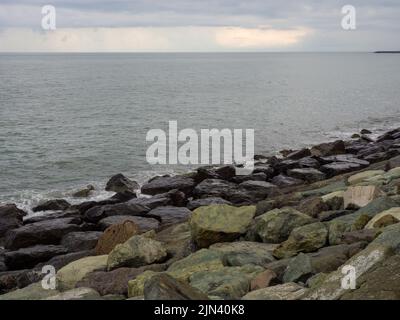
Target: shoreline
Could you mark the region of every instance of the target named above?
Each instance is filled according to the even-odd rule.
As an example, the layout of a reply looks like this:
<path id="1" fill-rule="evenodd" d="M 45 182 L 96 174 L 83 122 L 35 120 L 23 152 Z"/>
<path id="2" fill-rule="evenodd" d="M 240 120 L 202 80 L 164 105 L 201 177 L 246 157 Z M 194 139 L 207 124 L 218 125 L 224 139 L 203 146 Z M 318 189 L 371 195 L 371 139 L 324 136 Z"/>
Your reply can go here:
<path id="1" fill-rule="evenodd" d="M 385 245 L 397 247 L 400 242 L 400 212 L 396 211 L 400 205 L 400 127 L 378 136 L 365 129 L 348 141 L 339 140 L 320 144 L 298 150 L 282 150 L 280 156 L 255 155 L 255 169 L 250 176 L 235 176 L 235 167 L 228 165 L 216 167 L 204 166 L 181 175 L 153 177 L 143 186 L 119 173 L 107 182 L 105 190 L 115 195 L 102 200 L 93 201 L 88 197 L 93 190 L 89 188 L 80 190 L 81 201 L 72 204 L 62 199 L 52 199 L 31 210 L 48 214 L 23 217 L 27 214 L 12 204 L 0 206 L 0 285 L 0 299 L 23 299 L 62 298 L 67 293 L 71 296 L 108 299 L 109 294 L 115 298 L 178 298 L 178 287 L 185 286 L 189 293 L 189 298 L 266 299 L 286 291 L 292 285 L 289 296 L 294 299 L 323 299 L 323 293 L 340 266 L 355 257 L 366 255 L 371 245 L 383 241 Z M 53 265 L 57 273 L 58 288 L 53 291 L 43 290 L 39 284 L 43 276 L 40 268 L 47 264 Z M 159 291 L 159 282 L 171 286 L 170 293 Z M 305 263 L 300 259 L 308 259 L 311 270 L 298 270 Z M 382 238 L 388 231 L 395 242 L 386 243 Z M 322 256 L 324 267 L 315 267 L 317 257 Z M 221 288 L 211 288 L 216 279 L 224 284 Z M 352 296 L 364 297 L 367 293 L 357 290 Z M 83 274 L 74 274 L 73 270 L 78 267 L 84 270 Z M 340 290 L 335 299 L 349 294 Z M 331 261 L 338 249 L 342 255 Z M 392 261 L 393 256 L 384 254 L 385 260 Z M 226 285 L 234 286 L 228 292 L 222 288 Z M 381 261 L 377 261 L 375 266 L 379 269 Z M 240 289 L 247 283 L 249 289 Z"/>

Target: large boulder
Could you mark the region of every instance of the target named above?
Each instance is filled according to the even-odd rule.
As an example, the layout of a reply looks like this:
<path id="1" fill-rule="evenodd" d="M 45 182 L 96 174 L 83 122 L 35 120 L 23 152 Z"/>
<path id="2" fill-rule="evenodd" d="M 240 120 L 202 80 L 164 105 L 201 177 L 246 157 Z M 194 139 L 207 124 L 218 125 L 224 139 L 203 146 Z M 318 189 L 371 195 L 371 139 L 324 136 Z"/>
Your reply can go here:
<path id="1" fill-rule="evenodd" d="M 249 293 L 244 296 L 242 300 L 298 300 L 303 297 L 307 290 L 307 289 L 295 283 L 284 283 L 286 284 L 277 285 L 256 290 Z"/>
<path id="2" fill-rule="evenodd" d="M 365 227 L 367 229 L 379 228 L 386 227 L 386 226 L 400 222 L 400 207 L 397 207 L 386 210 L 380 213 L 375 216 L 369 221 Z"/>
<path id="3" fill-rule="evenodd" d="M 381 190 L 377 187 L 372 185 L 370 186 L 353 186 L 349 187 L 343 195 L 344 205 L 344 209 L 356 209 L 364 207 L 374 200 L 380 197 L 382 194 Z"/>
<path id="4" fill-rule="evenodd" d="M 211 245 L 210 249 L 223 253 L 222 259 L 225 266 L 243 266 L 249 264 L 255 265 L 264 266 L 269 263 L 275 261 L 273 255 L 273 251 L 278 246 L 274 244 L 268 244 L 255 242 L 243 241 L 236 241 L 238 242 L 226 243 L 219 243 Z"/>
<path id="5" fill-rule="evenodd" d="M 159 228 L 160 224 L 159 220 L 156 219 L 151 217 L 141 216 L 127 216 L 123 215 L 125 216 L 111 216 L 103 219 L 98 222 L 98 224 L 101 230 L 105 230 L 111 226 L 113 225 L 120 224 L 126 221 L 130 221 L 135 224 L 138 228 L 140 232 L 146 232 L 152 230 L 156 230 Z"/>
<path id="6" fill-rule="evenodd" d="M 306 157 L 311 156 L 311 152 L 310 149 L 306 148 L 304 148 L 299 150 L 291 152 L 287 155 L 287 158 L 294 160 L 298 160 L 303 158 Z"/>
<path id="7" fill-rule="evenodd" d="M 166 227 L 171 225 L 180 223 L 185 222 L 189 219 L 192 212 L 188 209 L 184 207 L 166 206 L 161 206 L 154 209 L 149 212 L 149 216 L 155 217 L 157 219 L 161 221 L 161 227 Z"/>
<path id="8" fill-rule="evenodd" d="M 85 212 L 84 217 L 85 221 L 92 223 L 96 223 L 103 219 L 107 217 L 120 215 L 139 216 L 148 213 L 151 209 L 147 205 L 133 201 L 138 199 L 134 199 L 127 202 L 115 204 L 96 206 L 91 208 Z"/>
<path id="9" fill-rule="evenodd" d="M 132 237 L 140 232 L 139 227 L 133 222 L 128 220 L 118 224 L 112 225 L 106 229 L 96 242 L 95 247 L 95 251 L 97 255 L 101 255 L 108 254 L 119 244 L 124 243 Z"/>
<path id="10" fill-rule="evenodd" d="M 176 279 L 165 273 L 161 273 L 153 276 L 145 282 L 144 289 L 144 296 L 145 300 L 208 300 L 208 296 L 197 289 L 192 287 L 186 282 Z"/>
<path id="11" fill-rule="evenodd" d="M 234 207 L 227 205 L 212 205 L 210 206 L 197 208 L 193 213 L 190 219 L 190 225 L 192 238 L 197 245 L 201 248 L 207 247 L 214 243 L 232 241 L 244 234 L 245 234 L 250 225 L 255 214 L 256 209 L 255 206 Z"/>
<path id="12" fill-rule="evenodd" d="M 261 200 L 266 198 L 277 193 L 278 187 L 274 185 L 271 183 L 264 181 L 245 181 L 245 182 L 240 183 L 239 188 L 250 194 L 251 194 L 252 198 L 257 200 Z"/>
<path id="13" fill-rule="evenodd" d="M 9 270 L 13 270 L 33 268 L 37 264 L 41 262 L 47 261 L 53 257 L 59 255 L 68 253 L 68 249 L 62 246 L 50 245 L 37 245 L 32 247 L 27 248 L 23 248 L 16 251 L 12 251 L 5 253 L 5 261 L 7 266 Z"/>
<path id="14" fill-rule="evenodd" d="M 67 209 L 70 207 L 70 203 L 67 201 L 63 199 L 56 199 L 54 200 L 50 200 L 43 202 L 36 206 L 32 208 L 33 213 L 34 212 L 47 211 L 62 211 Z"/>
<path id="15" fill-rule="evenodd" d="M 76 284 L 84 278 L 88 274 L 92 272 L 106 269 L 108 256 L 106 254 L 101 256 L 96 256 L 86 257 L 70 263 L 62 268 L 58 271 L 56 276 L 57 280 L 57 289 L 61 291 L 69 290 L 74 288 Z"/>
<path id="16" fill-rule="evenodd" d="M 384 174 L 385 172 L 382 170 L 367 170 L 369 171 L 364 171 L 351 176 L 347 179 L 348 183 L 351 185 L 355 185 L 373 177 L 379 176 Z"/>
<path id="17" fill-rule="evenodd" d="M 346 152 L 345 148 L 345 144 L 343 140 L 339 140 L 332 142 L 328 143 L 324 143 L 317 145 L 313 146 L 311 149 L 311 153 L 313 156 L 322 157 L 343 154 Z"/>
<path id="18" fill-rule="evenodd" d="M 23 218 L 26 214 L 25 212 L 17 208 L 17 206 L 13 204 L 6 204 L 8 205 L 4 205 L 0 206 L 0 239 L 3 237 L 8 230 L 17 228 L 21 226 Z"/>
<path id="19" fill-rule="evenodd" d="M 210 296 L 214 296 L 225 299 L 238 299 L 248 293 L 251 281 L 265 269 L 259 266 L 248 265 L 240 267 L 225 267 L 216 271 L 204 271 L 193 274 L 190 278 L 190 285 L 206 294 Z"/>
<path id="20" fill-rule="evenodd" d="M 94 249 L 99 239 L 103 232 L 91 231 L 86 232 L 72 232 L 64 236 L 61 241 L 61 245 L 68 249 L 69 252 L 75 252 L 89 250 Z"/>
<path id="21" fill-rule="evenodd" d="M 294 228 L 315 222 L 315 220 L 309 216 L 294 209 L 287 206 L 286 208 L 276 209 L 270 211 L 256 218 L 247 235 L 247 238 L 268 243 L 281 243 L 287 239 Z"/>
<path id="22" fill-rule="evenodd" d="M 0 300 L 40 300 L 55 295 L 59 293 L 59 291 L 50 289 L 51 290 L 44 289 L 42 286 L 41 282 L 37 282 L 37 283 L 30 284 L 29 286 L 13 291 L 3 295 L 0 295 Z"/>
<path id="23" fill-rule="evenodd" d="M 133 193 L 140 188 L 139 184 L 135 181 L 133 181 L 129 179 L 122 174 L 118 174 L 114 176 L 110 178 L 110 179 L 107 183 L 105 189 L 107 191 L 112 191 L 118 193 Z"/>
<path id="24" fill-rule="evenodd" d="M 321 197 L 310 197 L 300 202 L 300 203 L 297 207 L 297 209 L 301 212 L 305 213 L 310 216 L 313 217 L 317 217 L 320 213 L 324 211 L 328 211 L 330 209 L 328 205 L 326 203 Z"/>
<path id="25" fill-rule="evenodd" d="M 122 244 L 118 244 L 109 254 L 107 264 L 108 270 L 112 270 L 121 267 L 139 267 L 155 263 L 162 262 L 167 256 L 167 252 L 163 244 L 144 235 L 143 236 L 135 235 Z"/>
<path id="26" fill-rule="evenodd" d="M 5 237 L 5 248 L 13 250 L 25 247 L 33 246 L 37 244 L 58 244 L 63 236 L 71 232 L 79 231 L 81 227 L 76 224 L 80 223 L 80 219 L 72 218 L 63 218 L 61 219 L 56 219 L 34 223 L 23 226 L 19 228 L 8 231 Z"/>
<path id="27" fill-rule="evenodd" d="M 299 179 L 298 179 L 281 174 L 276 176 L 271 179 L 271 183 L 281 188 L 297 186 L 303 184 L 304 182 L 303 180 Z"/>
<path id="28" fill-rule="evenodd" d="M 187 208 L 190 210 L 194 210 L 198 208 L 199 207 L 212 205 L 217 204 L 223 204 L 232 205 L 232 203 L 226 200 L 219 197 L 210 197 L 208 198 L 191 200 L 187 205 Z"/>
<path id="29" fill-rule="evenodd" d="M 310 183 L 318 181 L 323 180 L 326 178 L 325 174 L 318 170 L 313 168 L 298 168 L 294 169 L 288 170 L 288 176 L 293 178 L 302 180 L 306 181 Z"/>
<path id="30" fill-rule="evenodd" d="M 328 237 L 328 231 L 324 223 L 320 222 L 310 224 L 295 228 L 291 233 L 288 239 L 284 242 L 277 248 L 274 251 L 274 256 L 281 259 L 290 257 L 295 255 L 300 252 L 312 252 L 322 247 L 326 244 Z"/>
<path id="31" fill-rule="evenodd" d="M 142 186 L 141 191 L 143 194 L 154 195 L 164 193 L 174 189 L 184 192 L 186 194 L 190 194 L 195 186 L 195 182 L 192 178 L 185 176 L 174 176 L 172 177 L 157 177 L 153 179 L 147 183 Z"/>

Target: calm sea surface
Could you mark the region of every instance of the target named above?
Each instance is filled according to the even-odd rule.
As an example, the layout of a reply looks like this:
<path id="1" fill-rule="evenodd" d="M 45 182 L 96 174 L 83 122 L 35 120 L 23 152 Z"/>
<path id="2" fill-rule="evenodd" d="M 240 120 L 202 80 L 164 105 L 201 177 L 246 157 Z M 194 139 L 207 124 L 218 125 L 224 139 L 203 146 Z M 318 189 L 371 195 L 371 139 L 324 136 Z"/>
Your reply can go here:
<path id="1" fill-rule="evenodd" d="M 178 120 L 178 129 L 191 128 L 198 130 L 205 128 L 255 128 L 256 152 L 274 152 L 284 148 L 297 147 L 348 136 L 361 128 L 384 129 L 400 124 L 400 55 L 356 54 L 258 54 L 237 53 L 230 54 L 0 54 L 0 202 L 13 201 L 27 207 L 45 197 L 67 197 L 71 191 L 90 183 L 102 188 L 107 179 L 118 171 L 141 181 L 158 172 L 168 172 L 188 169 L 180 167 L 150 167 L 145 160 L 145 153 L 148 146 L 145 139 L 148 130 L 154 128 L 167 129 L 168 120 Z M 104 192 L 97 191 L 94 198 L 107 196 Z"/>

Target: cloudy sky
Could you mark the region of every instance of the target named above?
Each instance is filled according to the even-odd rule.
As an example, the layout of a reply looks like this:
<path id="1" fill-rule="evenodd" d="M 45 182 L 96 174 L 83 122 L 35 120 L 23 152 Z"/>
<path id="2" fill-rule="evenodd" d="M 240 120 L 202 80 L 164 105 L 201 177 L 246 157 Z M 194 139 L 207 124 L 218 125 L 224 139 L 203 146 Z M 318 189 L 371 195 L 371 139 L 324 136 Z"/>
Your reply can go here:
<path id="1" fill-rule="evenodd" d="M 400 0 L 223 0 L 48 0 L 0 0 L 0 52 L 111 52 L 120 51 L 124 52 L 239 51 L 355 51 L 400 50 Z M 42 30 L 42 9 L 43 5 L 53 5 L 56 10 L 56 30 Z M 356 30 L 348 31 L 344 30 L 341 25 L 343 17 L 342 9 L 343 5 L 353 5 L 356 10 Z"/>

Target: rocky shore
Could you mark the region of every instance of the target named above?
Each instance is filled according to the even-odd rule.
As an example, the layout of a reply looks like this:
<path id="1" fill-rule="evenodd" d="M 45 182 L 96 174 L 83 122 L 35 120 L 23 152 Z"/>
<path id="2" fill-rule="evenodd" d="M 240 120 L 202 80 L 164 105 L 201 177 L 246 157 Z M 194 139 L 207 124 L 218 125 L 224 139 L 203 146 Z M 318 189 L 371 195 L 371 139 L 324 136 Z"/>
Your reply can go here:
<path id="1" fill-rule="evenodd" d="M 154 177 L 142 186 L 120 174 L 112 177 L 105 188 L 116 193 L 113 197 L 102 201 L 84 201 L 94 187 L 89 186 L 75 194 L 83 199 L 79 205 L 71 205 L 63 199 L 52 199 L 32 209 L 36 212 L 52 212 L 30 218 L 14 204 L 0 204 L 0 300 L 25 299 L 73 300 L 77 299 L 128 300 L 153 299 L 241 299 L 245 300 L 352 299 L 400 299 L 400 127 L 376 138 L 366 129 L 348 141 L 334 141 L 299 150 L 285 150 L 278 156 L 256 155 L 255 171 L 249 176 L 236 176 L 234 166 L 202 167 L 185 175 Z M 53 266 L 56 272 L 56 289 L 43 288 L 43 266 Z M 343 287 L 344 268 L 356 270 L 355 288 Z"/>

